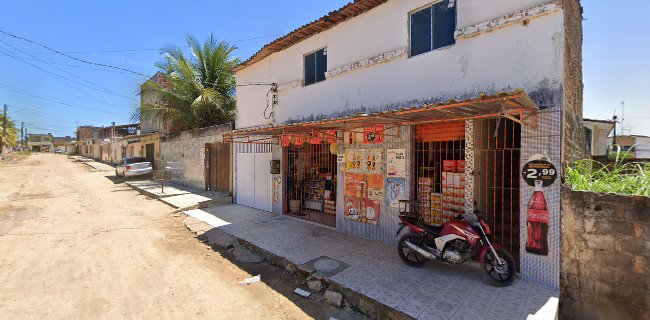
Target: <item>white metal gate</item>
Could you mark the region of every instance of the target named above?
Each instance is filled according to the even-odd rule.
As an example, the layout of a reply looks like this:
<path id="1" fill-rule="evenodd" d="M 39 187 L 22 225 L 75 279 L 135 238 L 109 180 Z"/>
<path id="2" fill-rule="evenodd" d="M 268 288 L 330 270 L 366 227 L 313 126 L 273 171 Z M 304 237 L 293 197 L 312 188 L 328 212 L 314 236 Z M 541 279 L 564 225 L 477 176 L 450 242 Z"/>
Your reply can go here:
<path id="1" fill-rule="evenodd" d="M 266 211 L 272 211 L 272 178 L 270 172 L 270 162 L 272 158 L 271 153 L 237 153 L 236 188 L 237 196 L 237 204 L 238 204 Z"/>

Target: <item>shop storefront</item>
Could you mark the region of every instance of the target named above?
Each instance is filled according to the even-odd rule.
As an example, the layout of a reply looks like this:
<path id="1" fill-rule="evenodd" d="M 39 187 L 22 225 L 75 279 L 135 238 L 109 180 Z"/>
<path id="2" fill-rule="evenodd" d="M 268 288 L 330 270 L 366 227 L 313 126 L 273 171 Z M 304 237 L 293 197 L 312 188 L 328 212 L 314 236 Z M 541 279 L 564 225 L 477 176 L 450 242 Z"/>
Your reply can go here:
<path id="1" fill-rule="evenodd" d="M 518 260 L 520 244 L 520 195 L 519 184 L 521 136 L 521 126 L 536 127 L 538 108 L 522 90 L 462 101 L 451 101 L 399 110 L 302 123 L 235 131 L 225 137 L 226 141 L 239 144 L 263 142 L 272 144 L 272 159 L 279 162 L 279 172 L 270 168 L 272 175 L 274 212 L 334 227 L 340 232 L 385 243 L 394 243 L 398 226 L 399 200 L 418 201 L 417 210 L 428 224 L 439 225 L 463 212 L 478 210 L 488 219 L 496 240 L 504 244 Z"/>
<path id="2" fill-rule="evenodd" d="M 337 172 L 336 150 L 337 142 L 331 144 L 318 139 L 305 143 L 286 143 L 283 147 L 285 169 L 284 174 L 284 194 L 285 204 L 283 213 L 315 222 L 336 227 Z"/>

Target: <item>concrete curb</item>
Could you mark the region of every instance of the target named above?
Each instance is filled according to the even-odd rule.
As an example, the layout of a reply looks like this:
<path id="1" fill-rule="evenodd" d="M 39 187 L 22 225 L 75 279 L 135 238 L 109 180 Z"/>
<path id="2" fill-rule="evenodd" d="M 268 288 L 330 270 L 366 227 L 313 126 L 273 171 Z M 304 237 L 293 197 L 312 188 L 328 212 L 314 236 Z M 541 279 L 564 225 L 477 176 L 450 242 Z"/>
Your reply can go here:
<path id="1" fill-rule="evenodd" d="M 234 246 L 242 246 L 254 253 L 263 257 L 271 264 L 284 269 L 295 274 L 300 274 L 305 277 L 309 277 L 311 273 L 307 271 L 283 257 L 261 248 L 243 239 L 230 234 L 193 217 L 187 216 L 183 223 L 189 230 L 197 235 L 199 240 L 213 248 L 230 249 Z M 379 319 L 414 319 L 410 316 L 390 307 L 360 293 L 343 286 L 336 282 L 323 277 L 324 288 L 338 292 L 342 294 L 347 305 L 348 306 L 372 318 Z"/>
<path id="2" fill-rule="evenodd" d="M 144 195 L 148 197 L 162 201 L 161 197 L 158 195 L 154 193 L 148 191 L 142 188 L 135 186 L 131 183 L 127 182 L 125 182 L 126 185 Z M 178 209 L 178 208 L 172 205 L 169 206 L 171 206 Z"/>
<path id="3" fill-rule="evenodd" d="M 163 195 L 152 192 L 133 184 L 132 182 L 125 182 L 126 185 L 144 195 L 151 198 L 156 199 L 176 209 L 183 211 L 198 209 L 230 204 L 232 203 L 232 197 L 225 197 L 203 201 L 191 206 L 184 207 L 180 207 L 172 203 L 165 200 L 167 198 L 179 196 L 174 194 L 168 195 Z"/>

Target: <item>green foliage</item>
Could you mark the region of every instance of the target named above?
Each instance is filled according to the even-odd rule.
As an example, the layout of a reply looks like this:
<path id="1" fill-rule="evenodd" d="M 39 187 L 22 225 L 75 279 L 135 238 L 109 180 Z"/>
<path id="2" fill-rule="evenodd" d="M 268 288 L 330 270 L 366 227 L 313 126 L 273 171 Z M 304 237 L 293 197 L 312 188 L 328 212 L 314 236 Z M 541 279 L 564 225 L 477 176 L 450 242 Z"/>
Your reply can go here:
<path id="1" fill-rule="evenodd" d="M 20 130 L 16 128 L 15 122 L 7 115 L 7 120 L 6 133 L 2 130 L 2 126 L 0 126 L 0 140 L 8 147 L 13 147 L 18 145 L 19 136 L 20 134 Z M 0 114 L 0 121 L 2 121 L 2 114 Z"/>
<path id="2" fill-rule="evenodd" d="M 585 159 L 577 161 L 570 165 L 566 175 L 568 184 L 575 190 L 596 192 L 650 196 L 650 163 L 624 162 L 629 156 L 629 151 L 624 153 L 620 152 L 615 152 L 613 163 L 607 166 L 590 159 Z"/>
<path id="3" fill-rule="evenodd" d="M 232 56 L 237 47 L 224 42 L 217 42 L 212 35 L 202 44 L 191 36 L 187 34 L 186 41 L 190 49 L 191 56 L 186 56 L 180 48 L 175 46 L 166 47 L 163 51 L 163 60 L 155 65 L 165 74 L 170 86 L 168 87 L 148 80 L 142 87 L 142 94 L 154 97 L 154 102 L 145 102 L 133 113 L 132 120 L 161 122 L 172 131 L 180 131 L 233 122 L 235 113 L 235 94 L 236 84 L 233 69 L 240 61 Z"/>
<path id="4" fill-rule="evenodd" d="M 621 147 L 618 145 L 610 145 L 612 146 L 608 147 L 607 154 L 608 159 L 613 160 L 619 158 L 626 159 L 635 157 L 632 153 L 628 152 L 621 153 Z M 635 149 L 630 147 L 628 151 L 632 151 Z"/>

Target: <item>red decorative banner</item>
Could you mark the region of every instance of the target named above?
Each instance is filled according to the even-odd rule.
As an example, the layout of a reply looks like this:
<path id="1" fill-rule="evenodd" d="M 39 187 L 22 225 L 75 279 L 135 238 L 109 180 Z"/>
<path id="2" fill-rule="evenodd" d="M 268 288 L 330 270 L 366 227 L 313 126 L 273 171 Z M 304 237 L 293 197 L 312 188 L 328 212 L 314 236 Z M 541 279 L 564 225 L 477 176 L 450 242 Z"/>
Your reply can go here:
<path id="1" fill-rule="evenodd" d="M 374 127 L 364 128 L 363 138 L 365 144 L 376 143 L 383 143 L 384 141 L 384 125 L 375 125 Z"/>

